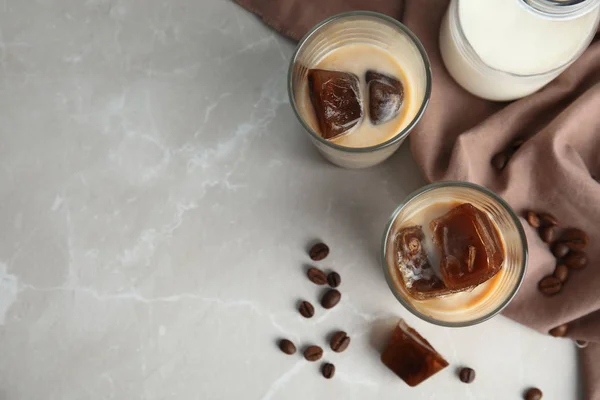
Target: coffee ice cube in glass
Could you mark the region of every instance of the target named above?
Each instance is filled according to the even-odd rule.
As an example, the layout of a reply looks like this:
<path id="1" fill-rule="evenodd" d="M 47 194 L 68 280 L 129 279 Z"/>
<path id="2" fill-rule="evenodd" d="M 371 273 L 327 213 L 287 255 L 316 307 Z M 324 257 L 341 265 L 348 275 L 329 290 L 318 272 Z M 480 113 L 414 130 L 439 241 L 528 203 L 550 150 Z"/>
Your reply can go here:
<path id="1" fill-rule="evenodd" d="M 430 227 L 433 234 L 433 241 L 440 251 L 440 270 L 443 282 L 450 290 L 467 290 L 488 280 L 501 270 L 504 259 L 502 242 L 496 227 L 487 214 L 469 203 L 464 203 L 454 208 L 444 215 L 432 221 Z"/>
<path id="2" fill-rule="evenodd" d="M 404 285 L 410 295 L 415 298 L 420 300 L 447 295 L 453 293 L 444 284 L 441 279 L 437 276 L 427 254 L 424 243 L 424 233 L 421 226 L 412 226 L 401 229 L 397 234 L 395 240 L 396 262 L 402 277 Z"/>
<path id="3" fill-rule="evenodd" d="M 395 328 L 381 357 L 382 362 L 410 386 L 414 387 L 449 365 L 447 361 L 433 348 L 431 344 L 416 331 L 401 319 Z"/>
<path id="4" fill-rule="evenodd" d="M 402 83 L 396 78 L 370 70 L 365 75 L 369 93 L 369 117 L 374 125 L 382 124 L 393 119 L 399 114 L 404 98 L 404 89 Z"/>
<path id="5" fill-rule="evenodd" d="M 347 132 L 361 121 L 363 114 L 358 77 L 351 73 L 318 69 L 309 69 L 308 77 L 309 94 L 319 126 L 321 136 L 326 139 L 333 139 Z"/>

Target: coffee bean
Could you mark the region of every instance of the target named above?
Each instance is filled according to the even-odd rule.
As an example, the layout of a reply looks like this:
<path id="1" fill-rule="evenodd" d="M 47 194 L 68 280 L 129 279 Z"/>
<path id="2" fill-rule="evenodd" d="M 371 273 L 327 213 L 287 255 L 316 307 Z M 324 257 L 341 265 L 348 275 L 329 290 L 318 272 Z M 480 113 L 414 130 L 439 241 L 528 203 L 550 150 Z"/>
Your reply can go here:
<path id="1" fill-rule="evenodd" d="M 507 164 L 509 159 L 509 155 L 505 152 L 500 152 L 493 157 L 491 161 L 492 166 L 496 169 L 500 171 L 504 169 Z"/>
<path id="2" fill-rule="evenodd" d="M 319 346 L 313 345 L 305 349 L 304 354 L 305 359 L 312 362 L 317 361 L 321 358 L 323 354 L 323 350 Z"/>
<path id="3" fill-rule="evenodd" d="M 341 283 L 341 276 L 336 272 L 330 272 L 327 277 L 327 281 L 330 286 L 334 288 L 338 287 Z"/>
<path id="4" fill-rule="evenodd" d="M 566 334 L 568 329 L 568 325 L 567 324 L 563 324 L 554 328 L 549 331 L 549 334 L 554 337 L 564 337 Z"/>
<path id="5" fill-rule="evenodd" d="M 331 379 L 334 376 L 335 372 L 335 367 L 333 364 L 329 363 L 325 363 L 322 367 L 321 371 L 323 376 L 327 379 Z"/>
<path id="6" fill-rule="evenodd" d="M 546 243 L 550 243 L 554 240 L 555 234 L 555 228 L 552 224 L 548 226 L 542 227 L 540 230 L 540 236 L 542 240 Z"/>
<path id="7" fill-rule="evenodd" d="M 314 261 L 318 261 L 322 260 L 328 256 L 329 252 L 329 248 L 326 244 L 322 243 L 317 243 L 310 249 L 309 254 L 310 258 Z"/>
<path id="8" fill-rule="evenodd" d="M 563 261 L 566 266 L 572 269 L 582 269 L 586 267 L 587 263 L 587 257 L 585 253 L 578 251 L 571 251 L 565 257 Z"/>
<path id="9" fill-rule="evenodd" d="M 331 349 L 335 352 L 342 352 L 347 349 L 350 343 L 350 338 L 345 331 L 337 331 L 332 337 L 330 341 L 330 345 Z"/>
<path id="10" fill-rule="evenodd" d="M 563 257 L 569 252 L 569 248 L 566 244 L 561 242 L 557 242 L 552 245 L 552 252 L 554 256 L 558 259 L 562 258 Z"/>
<path id="11" fill-rule="evenodd" d="M 587 246 L 589 239 L 587 234 L 583 231 L 579 229 L 575 228 L 569 228 L 560 236 L 560 241 L 570 249 L 573 250 L 583 250 Z"/>
<path id="12" fill-rule="evenodd" d="M 321 304 L 324 308 L 329 309 L 333 308 L 334 306 L 338 304 L 341 298 L 341 294 L 338 290 L 334 289 L 331 289 L 326 292 L 322 298 L 321 303 Z"/>
<path id="13" fill-rule="evenodd" d="M 472 368 L 465 367 L 461 369 L 459 373 L 459 377 L 461 381 L 468 384 L 473 382 L 475 378 L 475 372 Z"/>
<path id="14" fill-rule="evenodd" d="M 306 318 L 311 318 L 314 314 L 314 308 L 313 306 L 310 302 L 306 301 L 302 301 L 299 307 L 299 311 L 302 316 Z"/>
<path id="15" fill-rule="evenodd" d="M 321 270 L 317 268 L 313 267 L 312 267 L 307 270 L 307 276 L 309 280 L 318 285 L 323 285 L 327 283 L 327 277 L 325 273 Z"/>
<path id="16" fill-rule="evenodd" d="M 559 225 L 558 224 L 558 220 L 552 214 L 548 213 L 540 213 L 539 215 L 542 225 L 551 226 Z"/>
<path id="17" fill-rule="evenodd" d="M 540 389 L 536 388 L 530 388 L 525 394 L 524 399 L 527 400 L 541 400 L 542 398 L 542 392 Z"/>
<path id="18" fill-rule="evenodd" d="M 294 344 L 289 340 L 285 339 L 282 339 L 279 343 L 279 347 L 281 351 L 289 355 L 291 355 L 295 353 L 296 352 L 296 348 Z"/>
<path id="19" fill-rule="evenodd" d="M 557 278 L 563 283 L 568 279 L 569 270 L 567 266 L 563 264 L 559 264 L 556 268 L 553 275 Z"/>
<path id="20" fill-rule="evenodd" d="M 526 219 L 529 225 L 536 229 L 540 227 L 541 223 L 538 215 L 533 211 L 527 211 L 526 215 Z"/>
<path id="21" fill-rule="evenodd" d="M 547 296 L 551 296 L 556 294 L 561 291 L 562 285 L 561 281 L 557 278 L 553 276 L 547 276 L 539 282 L 538 288 L 543 294 Z"/>

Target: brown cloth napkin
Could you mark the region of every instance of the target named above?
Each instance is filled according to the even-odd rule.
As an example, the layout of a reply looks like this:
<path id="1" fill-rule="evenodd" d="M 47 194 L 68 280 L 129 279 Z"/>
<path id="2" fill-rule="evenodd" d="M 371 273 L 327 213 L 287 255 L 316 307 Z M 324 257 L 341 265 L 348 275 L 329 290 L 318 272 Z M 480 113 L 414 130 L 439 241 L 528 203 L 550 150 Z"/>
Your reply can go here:
<path id="1" fill-rule="evenodd" d="M 530 209 L 552 212 L 563 226 L 577 227 L 589 233 L 590 242 L 586 250 L 589 260 L 587 268 L 571 273 L 561 292 L 553 297 L 543 296 L 537 289 L 538 281 L 555 269 L 555 259 L 533 229 L 523 219 L 530 250 L 530 261 L 525 281 L 518 295 L 503 314 L 543 333 L 561 324 L 568 323 L 568 337 L 591 342 L 581 352 L 587 400 L 600 400 L 600 185 L 592 176 L 600 177 L 600 33 L 581 58 L 544 89 L 523 99 L 510 103 L 495 103 L 476 98 L 457 85 L 445 70 L 438 48 L 438 33 L 441 19 L 448 4 L 447 0 L 249 0 L 235 0 L 259 16 L 268 24 L 289 37 L 297 40 L 319 21 L 343 11 L 365 9 L 387 14 L 400 20 L 418 36 L 426 48 L 432 65 L 433 85 L 431 100 L 423 118 L 410 136 L 411 151 L 429 181 L 465 180 L 486 186 L 505 198 L 518 213 Z M 492 157 L 509 146 L 517 138 L 527 140 L 510 159 L 504 170 L 498 171 L 490 165 Z"/>

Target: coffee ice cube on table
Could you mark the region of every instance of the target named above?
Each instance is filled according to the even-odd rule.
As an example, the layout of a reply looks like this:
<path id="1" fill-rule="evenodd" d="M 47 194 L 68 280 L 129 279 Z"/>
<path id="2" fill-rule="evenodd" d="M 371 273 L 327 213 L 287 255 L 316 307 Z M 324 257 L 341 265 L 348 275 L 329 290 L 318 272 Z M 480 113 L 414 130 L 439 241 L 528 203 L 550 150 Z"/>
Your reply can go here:
<path id="1" fill-rule="evenodd" d="M 347 132 L 361 121 L 363 114 L 362 105 L 360 97 L 359 80 L 357 76 L 351 73 L 318 69 L 310 69 L 308 73 L 308 82 L 310 99 L 319 125 L 321 136 L 326 139 L 333 139 Z"/>
<path id="2" fill-rule="evenodd" d="M 434 242 L 441 252 L 440 265 L 440 270 L 443 282 L 450 290 L 467 290 L 488 280 L 501 270 L 504 259 L 503 245 L 497 229 L 487 214 L 469 203 L 464 203 L 454 208 L 444 215 L 432 221 L 430 225 Z"/>
<path id="3" fill-rule="evenodd" d="M 366 72 L 365 78 L 367 83 L 369 95 L 369 117 L 374 125 L 382 124 L 393 119 L 398 115 L 404 99 L 404 89 L 402 83 L 394 77 L 370 70 Z"/>
<path id="4" fill-rule="evenodd" d="M 413 387 L 419 384 L 444 368 L 448 366 L 448 362 L 432 347 L 430 343 L 415 330 L 409 326 L 401 319 L 395 328 L 381 356 L 382 362 L 390 369 L 410 386 Z"/>

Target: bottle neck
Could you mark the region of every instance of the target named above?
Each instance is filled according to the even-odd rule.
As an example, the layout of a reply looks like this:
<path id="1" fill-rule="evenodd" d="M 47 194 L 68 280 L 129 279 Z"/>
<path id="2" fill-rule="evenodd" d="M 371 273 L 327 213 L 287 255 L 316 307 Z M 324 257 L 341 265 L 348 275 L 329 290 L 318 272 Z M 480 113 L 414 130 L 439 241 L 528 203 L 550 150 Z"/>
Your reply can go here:
<path id="1" fill-rule="evenodd" d="M 572 19 L 577 18 L 593 10 L 596 10 L 600 4 L 600 0 L 519 0 L 529 10 L 545 18 L 554 19 Z"/>

